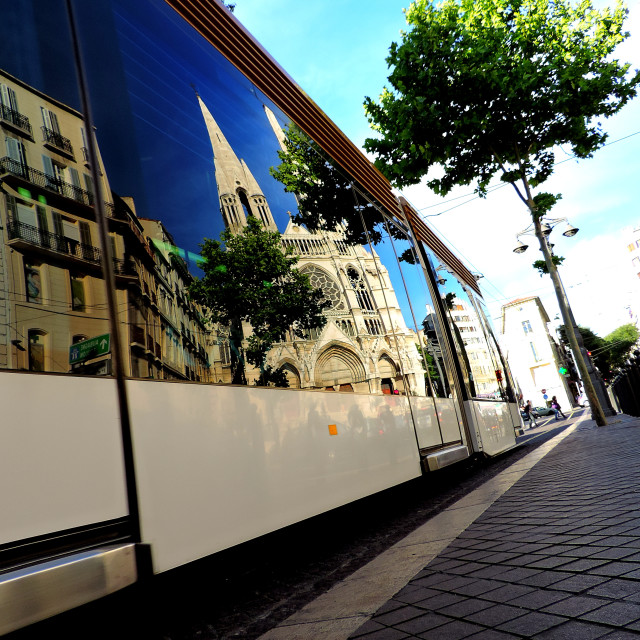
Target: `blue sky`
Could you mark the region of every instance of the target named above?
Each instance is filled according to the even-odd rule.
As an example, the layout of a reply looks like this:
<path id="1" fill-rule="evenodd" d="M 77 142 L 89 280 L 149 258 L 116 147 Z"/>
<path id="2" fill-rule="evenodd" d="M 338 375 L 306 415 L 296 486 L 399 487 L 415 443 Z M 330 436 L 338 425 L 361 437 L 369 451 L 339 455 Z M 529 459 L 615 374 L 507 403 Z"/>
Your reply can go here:
<path id="1" fill-rule="evenodd" d="M 593 159 L 577 162 L 559 148 L 556 161 L 566 160 L 542 189 L 564 195 L 554 210 L 554 217 L 566 217 L 581 230 L 573 239 L 562 238 L 563 224 L 553 232 L 557 252 L 566 258 L 561 274 L 577 320 L 603 336 L 628 319 L 628 304 L 640 311 L 640 279 L 632 273 L 627 247 L 632 229 L 640 225 L 640 134 L 640 97 L 605 124 L 610 144 L 596 153 Z M 386 81 L 388 71 L 385 60 L 390 42 L 398 40 L 405 23 L 402 9 L 409 4 L 403 0 L 345 0 L 329 3 L 324 0 L 237 0 L 235 15 L 305 91 L 358 146 L 370 134 L 362 105 L 364 96 L 378 97 Z M 522 255 L 512 254 L 516 234 L 526 228 L 530 221 L 526 210 L 510 187 L 499 188 L 484 201 L 472 196 L 473 187 L 463 187 L 441 199 L 422 185 L 407 189 L 403 193 L 426 218 L 472 269 L 485 275 L 481 282 L 492 317 L 499 317 L 501 305 L 515 298 L 538 294 L 552 319 L 559 312 L 549 277 L 541 279 L 530 264 L 541 256 L 535 248 L 535 238 L 523 238 L 531 248 Z M 627 3 L 630 13 L 626 26 L 632 35 L 617 51 L 619 59 L 631 62 L 633 68 L 640 68 L 640 0 Z"/>

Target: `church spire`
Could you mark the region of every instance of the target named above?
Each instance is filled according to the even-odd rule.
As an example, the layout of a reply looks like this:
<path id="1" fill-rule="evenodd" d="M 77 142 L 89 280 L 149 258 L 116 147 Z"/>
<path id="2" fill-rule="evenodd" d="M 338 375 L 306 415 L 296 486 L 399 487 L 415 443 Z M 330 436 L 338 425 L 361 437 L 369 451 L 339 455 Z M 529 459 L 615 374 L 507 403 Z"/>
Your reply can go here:
<path id="1" fill-rule="evenodd" d="M 212 147 L 214 159 L 214 166 L 221 211 L 226 225 L 234 233 L 239 232 L 247 223 L 247 216 L 252 215 L 259 219 L 267 229 L 278 231 L 265 196 L 246 163 L 243 159 L 239 159 L 207 107 L 196 91 L 198 100 L 207 128 Z"/>

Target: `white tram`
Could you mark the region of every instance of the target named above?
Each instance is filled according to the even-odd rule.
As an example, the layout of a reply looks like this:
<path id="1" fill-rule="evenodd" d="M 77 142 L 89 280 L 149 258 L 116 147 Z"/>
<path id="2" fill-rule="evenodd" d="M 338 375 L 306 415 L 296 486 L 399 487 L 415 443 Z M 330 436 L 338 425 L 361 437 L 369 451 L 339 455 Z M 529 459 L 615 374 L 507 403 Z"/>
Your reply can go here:
<path id="1" fill-rule="evenodd" d="M 68 3 L 28 0 L 3 8 L 0 123 L 5 148 L 0 159 L 0 398 L 3 408 L 1 457 L 0 630 L 3 634 L 136 583 L 146 572 L 164 572 L 407 481 L 478 453 L 493 456 L 513 447 L 520 419 L 508 370 L 486 317 L 476 279 L 404 202 L 396 201 L 386 180 L 269 57 L 217 0 Z M 242 358 L 252 324 L 244 319 L 235 328 L 206 321 L 207 309 L 189 296 L 189 288 L 204 268 L 198 260 L 199 243 L 226 228 L 241 234 L 253 215 L 298 257 L 298 267 L 326 299 L 324 325 L 313 332 L 283 334 L 268 352 L 264 364 L 286 376 L 285 386 L 260 386 L 261 372 Z M 314 228 L 305 185 L 290 186 L 278 179 L 294 149 L 294 134 L 310 151 L 296 177 L 313 162 L 350 202 L 332 197 L 318 215 L 340 221 L 332 227 Z M 29 37 L 10 27 L 20 23 Z"/>

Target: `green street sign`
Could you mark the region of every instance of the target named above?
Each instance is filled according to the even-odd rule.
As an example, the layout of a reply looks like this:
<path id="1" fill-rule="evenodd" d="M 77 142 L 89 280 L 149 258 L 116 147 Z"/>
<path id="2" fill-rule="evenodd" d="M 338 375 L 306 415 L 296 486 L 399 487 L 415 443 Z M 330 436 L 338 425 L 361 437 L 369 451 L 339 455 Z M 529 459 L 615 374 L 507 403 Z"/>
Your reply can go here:
<path id="1" fill-rule="evenodd" d="M 76 364 L 110 353 L 110 333 L 99 336 L 82 341 L 70 346 L 69 355 L 69 364 Z"/>

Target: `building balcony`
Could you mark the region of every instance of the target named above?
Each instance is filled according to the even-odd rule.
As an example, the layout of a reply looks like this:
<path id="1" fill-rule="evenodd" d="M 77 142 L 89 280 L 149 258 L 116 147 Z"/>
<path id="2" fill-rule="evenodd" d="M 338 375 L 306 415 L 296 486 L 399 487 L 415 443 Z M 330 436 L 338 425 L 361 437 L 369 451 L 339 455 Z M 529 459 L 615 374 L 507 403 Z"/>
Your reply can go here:
<path id="1" fill-rule="evenodd" d="M 146 340 L 145 339 L 145 332 L 144 328 L 136 325 L 130 325 L 130 342 L 131 346 L 135 346 L 144 349 Z"/>
<path id="2" fill-rule="evenodd" d="M 74 185 L 40 171 L 32 168 L 25 164 L 8 157 L 2 157 L 0 161 L 0 174 L 9 185 L 31 189 L 35 188 L 45 194 L 51 204 L 67 211 L 82 210 L 85 215 L 88 208 L 92 209 L 95 199 L 92 193 Z M 109 218 L 113 215 L 114 204 L 104 202 Z"/>
<path id="3" fill-rule="evenodd" d="M 73 148 L 69 139 L 61 135 L 60 133 L 48 128 L 49 127 L 42 126 L 41 128 L 43 135 L 44 146 L 67 157 L 74 158 Z"/>
<path id="4" fill-rule="evenodd" d="M 29 118 L 19 113 L 19 112 L 4 105 L 0 105 L 0 123 L 4 126 L 20 134 L 25 135 L 32 139 L 33 137 L 32 129 Z"/>
<path id="5" fill-rule="evenodd" d="M 35 249 L 40 253 L 70 258 L 75 262 L 89 263 L 100 266 L 101 256 L 100 249 L 91 245 L 84 244 L 68 237 L 41 230 L 34 226 L 23 223 L 8 216 L 8 222 L 7 227 L 8 231 L 9 245 L 19 249 Z"/>
<path id="6" fill-rule="evenodd" d="M 135 262 L 130 258 L 126 259 L 113 259 L 114 275 L 118 278 L 132 278 L 137 279 L 138 275 Z"/>
<path id="7" fill-rule="evenodd" d="M 34 226 L 23 223 L 9 216 L 7 220 L 8 242 L 9 246 L 23 251 L 27 250 L 44 255 L 58 258 L 63 257 L 75 263 L 100 269 L 102 254 L 98 247 L 81 243 L 73 239 L 46 231 L 41 230 Z M 137 273 L 134 262 L 130 259 L 113 259 L 113 265 L 115 277 L 128 278 L 137 278 Z"/>

